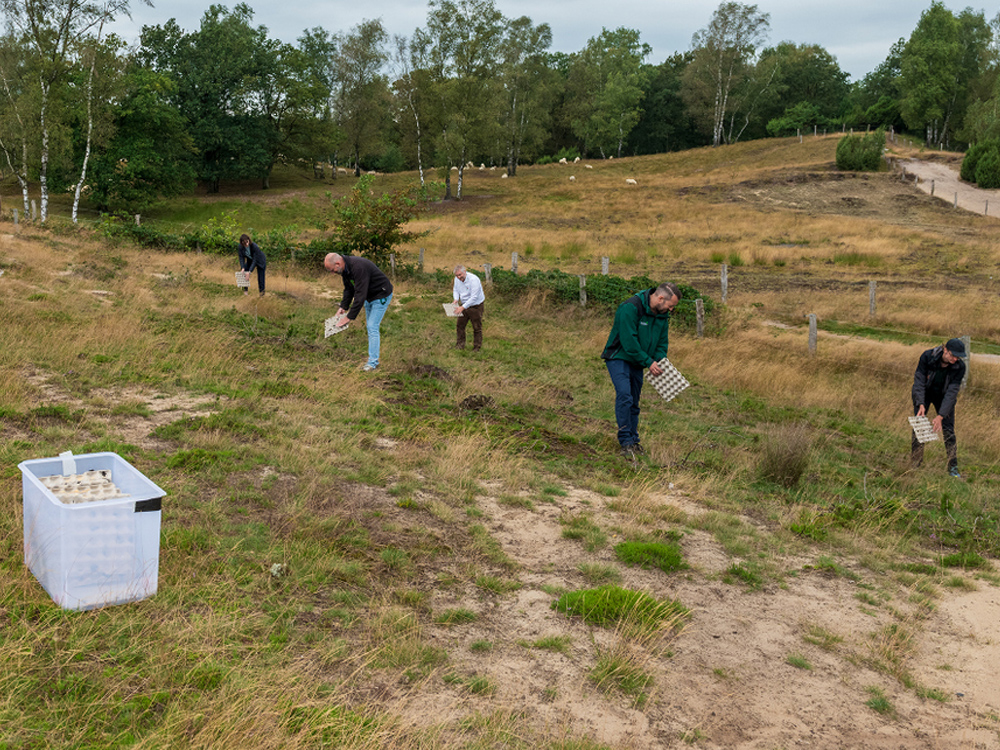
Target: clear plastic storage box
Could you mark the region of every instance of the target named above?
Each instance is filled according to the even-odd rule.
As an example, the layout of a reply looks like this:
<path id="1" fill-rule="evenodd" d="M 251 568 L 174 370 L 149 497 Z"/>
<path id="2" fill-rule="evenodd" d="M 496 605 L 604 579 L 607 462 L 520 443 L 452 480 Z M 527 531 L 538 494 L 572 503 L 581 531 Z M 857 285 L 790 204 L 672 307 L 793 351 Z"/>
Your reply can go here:
<path id="1" fill-rule="evenodd" d="M 23 478 L 24 562 L 55 602 L 65 609 L 82 610 L 140 600 L 154 595 L 157 591 L 162 490 L 116 453 L 107 452 L 23 461 L 19 466 Z M 43 481 L 52 486 L 59 485 L 59 478 L 74 478 L 73 500 L 67 494 L 55 494 Z M 114 485 L 115 492 L 88 489 L 83 475 Z M 82 494 L 76 489 L 84 486 Z"/>

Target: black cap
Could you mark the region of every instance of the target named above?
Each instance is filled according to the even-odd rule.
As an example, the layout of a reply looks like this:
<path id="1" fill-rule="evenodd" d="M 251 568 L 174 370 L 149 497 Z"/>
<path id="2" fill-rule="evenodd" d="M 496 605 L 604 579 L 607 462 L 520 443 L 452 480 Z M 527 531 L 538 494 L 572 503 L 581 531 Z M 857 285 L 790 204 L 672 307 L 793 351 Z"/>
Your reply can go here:
<path id="1" fill-rule="evenodd" d="M 966 352 L 964 342 L 958 338 L 952 338 L 944 346 L 951 352 L 952 355 L 965 358 Z"/>

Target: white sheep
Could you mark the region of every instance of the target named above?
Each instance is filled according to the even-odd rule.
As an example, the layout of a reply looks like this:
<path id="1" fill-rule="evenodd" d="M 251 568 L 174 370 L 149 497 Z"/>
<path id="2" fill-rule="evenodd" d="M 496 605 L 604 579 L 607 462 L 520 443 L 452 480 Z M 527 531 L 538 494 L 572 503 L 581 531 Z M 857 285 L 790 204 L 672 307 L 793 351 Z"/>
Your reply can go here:
<path id="1" fill-rule="evenodd" d="M 457 166 L 453 166 L 452 168 L 451 166 L 451 171 L 458 171 L 458 167 Z"/>
<path id="2" fill-rule="evenodd" d="M 503 173 L 501 176 L 501 179 L 506 179 L 508 178 L 508 174 L 507 173 Z"/>
<path id="3" fill-rule="evenodd" d="M 593 166 L 588 164 L 587 164 L 583 166 L 587 169 L 593 169 Z"/>
<path id="4" fill-rule="evenodd" d="M 567 159 L 564 157 L 559 160 L 560 165 L 561 164 L 567 164 Z"/>
<path id="5" fill-rule="evenodd" d="M 571 175 L 569 178 L 570 182 L 575 181 L 575 179 L 576 179 L 574 175 Z"/>
<path id="6" fill-rule="evenodd" d="M 635 179 L 631 178 L 626 178 L 625 183 L 628 185 L 637 185 L 637 181 Z"/>
<path id="7" fill-rule="evenodd" d="M 580 157 L 578 156 L 574 159 L 574 163 L 578 163 L 580 161 Z"/>

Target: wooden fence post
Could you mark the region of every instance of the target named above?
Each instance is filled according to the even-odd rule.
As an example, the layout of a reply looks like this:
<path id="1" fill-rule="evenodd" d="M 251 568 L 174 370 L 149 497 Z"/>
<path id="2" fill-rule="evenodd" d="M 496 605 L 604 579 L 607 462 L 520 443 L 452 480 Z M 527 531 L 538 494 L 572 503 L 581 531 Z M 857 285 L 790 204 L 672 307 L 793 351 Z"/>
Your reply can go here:
<path id="1" fill-rule="evenodd" d="M 140 214 L 135 214 L 134 218 L 136 226 L 140 226 L 141 225 L 140 220 Z"/>
<path id="2" fill-rule="evenodd" d="M 36 202 L 33 198 L 31 201 L 31 220 L 36 222 L 37 218 L 37 206 Z"/>
<path id="3" fill-rule="evenodd" d="M 956 208 L 957 208 L 957 190 L 954 194 L 954 198 L 953 207 Z"/>
<path id="4" fill-rule="evenodd" d="M 726 304 L 728 291 L 728 280 L 727 265 L 722 263 L 721 270 L 721 300 L 722 304 Z"/>
<path id="5" fill-rule="evenodd" d="M 602 257 L 601 261 L 602 269 L 602 275 L 609 275 L 609 257 Z"/>
<path id="6" fill-rule="evenodd" d="M 511 270 L 516 276 L 517 270 L 518 254 L 516 251 L 512 252 L 511 259 Z"/>
<path id="7" fill-rule="evenodd" d="M 14 224 L 16 227 L 19 223 L 19 219 L 18 210 L 14 208 L 13 213 L 13 218 Z"/>
<path id="8" fill-rule="evenodd" d="M 815 355 L 817 348 L 817 316 L 814 314 L 809 314 L 809 351 L 810 355 Z"/>
<path id="9" fill-rule="evenodd" d="M 699 297 L 695 300 L 696 312 L 696 316 L 697 336 L 699 339 L 703 338 L 704 330 L 704 306 L 703 299 Z"/>
<path id="10" fill-rule="evenodd" d="M 390 262 L 391 274 L 391 280 L 395 283 L 396 277 L 396 258 L 394 252 L 389 255 Z"/>
<path id="11" fill-rule="evenodd" d="M 870 312 L 869 310 L 870 317 L 876 317 L 876 293 L 877 283 L 874 279 L 869 282 L 869 300 Z"/>
<path id="12" fill-rule="evenodd" d="M 934 198 L 935 186 L 935 180 L 932 179 L 931 183 L 930 196 Z"/>
<path id="13" fill-rule="evenodd" d="M 579 285 L 580 303 L 582 307 L 586 307 L 587 302 L 586 283 L 586 279 L 585 275 L 579 275 Z"/>
<path id="14" fill-rule="evenodd" d="M 418 263 L 420 272 L 423 273 L 424 269 L 425 248 L 420 248 L 419 253 L 419 259 Z"/>
<path id="15" fill-rule="evenodd" d="M 485 277 L 486 282 L 492 284 L 492 263 L 484 263 Z"/>

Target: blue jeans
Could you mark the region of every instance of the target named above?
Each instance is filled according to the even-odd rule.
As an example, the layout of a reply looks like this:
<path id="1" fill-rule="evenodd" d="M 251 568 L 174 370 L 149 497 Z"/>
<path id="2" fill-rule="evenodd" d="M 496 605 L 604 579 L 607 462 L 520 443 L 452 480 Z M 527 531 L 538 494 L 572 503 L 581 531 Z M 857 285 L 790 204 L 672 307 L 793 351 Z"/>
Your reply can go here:
<path id="1" fill-rule="evenodd" d="M 379 363 L 380 347 L 380 325 L 392 298 L 391 292 L 388 297 L 373 301 L 364 303 L 368 341 L 368 360 L 367 364 L 373 367 L 377 367 Z"/>
<path id="2" fill-rule="evenodd" d="M 609 359 L 605 362 L 616 392 L 615 405 L 615 415 L 618 428 L 618 440 L 621 446 L 631 446 L 640 442 L 637 430 L 640 410 L 640 398 L 644 377 L 643 368 L 635 366 L 624 360 Z"/>

